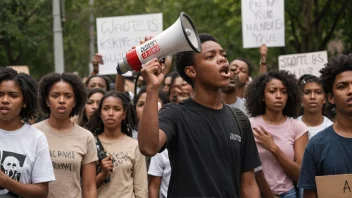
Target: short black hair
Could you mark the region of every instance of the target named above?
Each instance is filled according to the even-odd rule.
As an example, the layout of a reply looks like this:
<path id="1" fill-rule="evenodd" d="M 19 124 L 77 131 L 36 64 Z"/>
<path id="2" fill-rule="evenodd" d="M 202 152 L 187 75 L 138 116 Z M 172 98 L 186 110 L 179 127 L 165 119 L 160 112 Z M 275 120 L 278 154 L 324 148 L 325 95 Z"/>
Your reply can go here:
<path id="1" fill-rule="evenodd" d="M 193 87 L 194 87 L 194 85 L 190 77 L 187 76 L 184 70 L 185 70 L 185 67 L 189 66 L 194 65 L 194 56 L 196 52 L 192 51 L 184 51 L 182 52 L 178 52 L 175 59 L 176 69 L 180 76 L 189 84 Z M 207 41 L 213 41 L 217 43 L 218 43 L 217 39 L 213 36 L 209 34 L 204 33 L 200 33 L 202 34 L 199 34 L 200 42 L 203 43 Z"/>
<path id="2" fill-rule="evenodd" d="M 352 69 L 352 54 L 346 55 L 343 54 L 336 57 L 332 58 L 331 62 L 330 62 L 324 65 L 326 66 L 320 70 L 321 75 L 320 77 L 322 82 L 322 86 L 326 94 L 333 94 L 332 88 L 336 76 L 341 73 L 347 71 L 351 71 Z"/>
<path id="3" fill-rule="evenodd" d="M 111 91 L 104 95 L 104 96 L 101 100 L 98 107 L 93 114 L 91 119 L 88 121 L 87 126 L 86 128 L 90 131 L 95 135 L 103 134 L 104 130 L 104 124 L 102 120 L 100 115 L 102 110 L 103 102 L 109 97 L 119 98 L 122 102 L 123 107 L 125 112 L 126 112 L 126 116 L 124 120 L 122 121 L 121 126 L 121 131 L 130 137 L 132 137 L 132 133 L 136 128 L 137 124 L 137 120 L 135 111 L 131 103 L 131 101 L 129 95 L 123 92 L 113 91 Z"/>
<path id="4" fill-rule="evenodd" d="M 106 91 L 110 91 L 110 87 L 111 81 L 107 76 L 99 75 L 92 75 L 94 76 L 89 76 L 85 83 L 85 84 L 87 87 L 89 83 L 92 78 L 96 77 L 101 78 L 105 81 L 106 87 Z"/>
<path id="5" fill-rule="evenodd" d="M 95 88 L 91 89 L 88 89 L 87 92 L 87 101 L 88 101 L 90 97 L 96 93 L 100 93 L 104 96 L 106 93 L 106 91 L 100 88 Z M 85 127 L 86 123 L 87 125 L 88 119 L 88 118 L 85 112 L 85 110 L 84 110 L 80 113 L 79 118 L 79 124 L 81 127 Z"/>
<path id="6" fill-rule="evenodd" d="M 242 61 L 247 64 L 248 70 L 248 75 L 250 78 L 252 71 L 252 65 L 249 60 L 248 60 L 244 58 L 237 58 L 232 61 L 237 60 Z"/>
<path id="7" fill-rule="evenodd" d="M 23 104 L 21 104 L 26 106 L 20 110 L 20 119 L 25 122 L 29 122 L 31 119 L 35 118 L 38 108 L 38 86 L 36 81 L 30 76 L 26 74 L 22 73 L 18 73 L 14 69 L 7 67 L 0 67 L 0 83 L 4 82 L 5 81 L 14 81 L 20 88 L 22 92 L 23 98 Z"/>
<path id="8" fill-rule="evenodd" d="M 271 71 L 265 74 L 261 75 L 256 78 L 250 83 L 246 89 L 245 93 L 245 97 L 246 101 L 245 104 L 248 112 L 251 117 L 259 116 L 265 114 L 266 106 L 264 100 L 263 102 L 265 88 L 267 83 L 273 79 L 277 79 L 281 81 L 287 89 L 288 97 L 286 105 L 283 110 L 283 115 L 291 117 L 297 117 L 298 115 L 299 109 L 301 105 L 301 91 L 297 85 L 298 81 L 294 75 L 286 71 L 280 70 L 282 71 Z"/>
<path id="9" fill-rule="evenodd" d="M 39 83 L 39 104 L 43 113 L 48 114 L 46 115 L 50 116 L 51 111 L 49 107 L 47 105 L 47 98 L 49 94 L 51 87 L 56 83 L 60 81 L 63 81 L 67 83 L 72 87 L 75 99 L 76 104 L 73 108 L 70 114 L 70 117 L 77 115 L 82 111 L 87 101 L 87 98 L 86 87 L 78 76 L 71 73 L 66 72 L 61 74 L 55 73 L 51 73 L 46 75 L 42 77 Z"/>

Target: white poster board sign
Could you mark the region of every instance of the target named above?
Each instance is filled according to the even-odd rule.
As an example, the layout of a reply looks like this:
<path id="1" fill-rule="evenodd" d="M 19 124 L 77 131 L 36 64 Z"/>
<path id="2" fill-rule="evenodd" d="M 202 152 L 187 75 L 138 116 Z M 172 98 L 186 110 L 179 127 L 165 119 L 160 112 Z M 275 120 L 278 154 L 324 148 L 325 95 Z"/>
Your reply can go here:
<path id="1" fill-rule="evenodd" d="M 242 0 L 241 4 L 242 16 L 242 26 L 243 48 L 256 48 L 265 43 L 268 47 L 280 47 L 285 46 L 285 34 L 284 11 L 284 0 Z"/>
<path id="2" fill-rule="evenodd" d="M 97 26 L 97 39 L 98 53 L 102 54 L 104 63 L 105 64 L 99 65 L 99 74 L 102 75 L 116 74 L 116 68 L 118 60 L 122 58 L 123 54 L 125 53 L 133 47 L 139 44 L 139 42 L 145 38 L 145 36 L 155 36 L 163 31 L 162 22 L 162 13 L 158 13 L 156 14 L 151 14 L 137 15 L 125 16 L 111 17 L 97 18 L 96 22 Z"/>
<path id="3" fill-rule="evenodd" d="M 298 78 L 305 74 L 309 74 L 314 75 L 318 77 L 320 76 L 320 71 L 328 61 L 327 51 L 321 51 L 317 52 L 307 53 L 297 54 L 285 55 L 279 56 L 279 70 L 284 70 L 289 71 L 294 74 L 295 74 L 297 78 Z"/>

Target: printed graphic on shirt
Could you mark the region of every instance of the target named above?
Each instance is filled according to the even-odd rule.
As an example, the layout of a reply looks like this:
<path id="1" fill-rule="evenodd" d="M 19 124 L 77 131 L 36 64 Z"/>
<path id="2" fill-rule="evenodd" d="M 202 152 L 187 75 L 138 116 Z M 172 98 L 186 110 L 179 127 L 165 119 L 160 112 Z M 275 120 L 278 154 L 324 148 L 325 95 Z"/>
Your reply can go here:
<path id="1" fill-rule="evenodd" d="M 0 151 L 0 152 L 1 171 L 7 175 L 7 176 L 16 181 L 20 181 L 21 173 L 24 162 L 27 156 L 20 154 L 7 151 Z M 11 193 L 6 189 L 0 187 L 0 198 L 5 196 L 1 196 L 6 194 L 9 195 L 4 197 L 17 197 Z"/>
<path id="2" fill-rule="evenodd" d="M 53 168 L 56 169 L 68 171 L 75 171 L 79 168 L 77 164 L 75 164 L 76 158 L 76 152 L 74 151 L 66 151 L 54 150 L 50 149 L 50 155 L 52 160 Z M 64 160 L 61 160 L 62 159 Z"/>
<path id="3" fill-rule="evenodd" d="M 127 152 L 119 152 L 117 153 L 113 152 L 112 155 L 115 161 L 114 166 L 117 167 L 120 165 L 122 165 L 124 162 L 131 161 L 131 157 L 129 156 Z"/>

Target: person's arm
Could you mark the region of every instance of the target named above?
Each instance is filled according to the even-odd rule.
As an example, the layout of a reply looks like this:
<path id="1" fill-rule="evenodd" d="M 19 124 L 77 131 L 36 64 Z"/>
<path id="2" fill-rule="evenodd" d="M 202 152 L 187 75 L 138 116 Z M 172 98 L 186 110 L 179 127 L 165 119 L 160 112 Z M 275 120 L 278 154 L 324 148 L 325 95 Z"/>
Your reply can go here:
<path id="1" fill-rule="evenodd" d="M 305 147 L 308 141 L 308 134 L 307 132 L 296 140 L 294 144 L 294 161 L 290 160 L 285 154 L 275 143 L 270 133 L 268 132 L 263 128 L 256 128 L 256 127 L 252 129 L 255 131 L 255 137 L 258 143 L 260 144 L 273 154 L 284 171 L 291 179 L 297 182 L 298 182 L 300 170 L 300 167 L 302 160 Z"/>
<path id="2" fill-rule="evenodd" d="M 158 118 L 158 101 L 159 89 L 164 77 L 162 73 L 162 69 L 158 59 L 154 58 L 145 64 L 141 72 L 142 76 L 146 83 L 147 94 L 143 112 L 140 120 L 138 130 L 139 128 L 138 136 L 139 148 L 142 154 L 148 157 L 154 156 L 164 145 L 166 142 L 166 136 L 164 132 L 159 129 Z"/>
<path id="3" fill-rule="evenodd" d="M 20 196 L 20 197 L 29 198 L 35 197 L 42 198 L 46 198 L 48 195 L 48 182 L 46 182 L 35 184 L 24 184 L 14 180 L 10 178 L 1 171 L 0 172 L 0 187 L 4 188 Z"/>
<path id="4" fill-rule="evenodd" d="M 241 175 L 241 179 L 240 190 L 241 198 L 260 198 L 260 194 L 258 186 L 255 179 L 255 175 L 253 169 L 252 171 L 242 172 Z"/>
<path id="5" fill-rule="evenodd" d="M 148 192 L 149 198 L 159 198 L 160 189 L 162 178 L 163 177 L 158 176 L 154 176 L 150 175 L 150 179 L 148 188 L 149 194 Z"/>
<path id="6" fill-rule="evenodd" d="M 115 85 L 115 90 L 120 92 L 124 92 L 125 90 L 124 91 L 125 83 L 125 78 L 121 75 L 117 74 L 116 76 Z"/>
<path id="7" fill-rule="evenodd" d="M 145 157 L 140 153 L 138 146 L 136 146 L 135 151 L 135 158 L 133 166 L 133 171 L 132 175 L 133 177 L 133 187 L 134 197 L 139 198 L 146 198 L 148 194 L 148 185 L 147 178 L 146 161 Z"/>
<path id="8" fill-rule="evenodd" d="M 96 162 L 92 162 L 90 163 L 89 163 L 82 165 L 82 190 L 83 198 L 97 198 L 97 194 L 96 181 Z"/>
<path id="9" fill-rule="evenodd" d="M 262 44 L 259 49 L 260 55 L 260 60 L 259 71 L 259 75 L 261 74 L 265 74 L 267 71 L 267 59 L 268 47 L 264 44 Z"/>
<path id="10" fill-rule="evenodd" d="M 316 190 L 304 189 L 304 193 L 303 197 L 306 198 L 318 198 L 318 196 Z"/>
<path id="11" fill-rule="evenodd" d="M 267 182 L 263 171 L 261 170 L 256 172 L 255 171 L 255 175 L 256 181 L 258 185 L 260 191 L 264 198 L 275 198 L 275 197 L 270 188 Z"/>

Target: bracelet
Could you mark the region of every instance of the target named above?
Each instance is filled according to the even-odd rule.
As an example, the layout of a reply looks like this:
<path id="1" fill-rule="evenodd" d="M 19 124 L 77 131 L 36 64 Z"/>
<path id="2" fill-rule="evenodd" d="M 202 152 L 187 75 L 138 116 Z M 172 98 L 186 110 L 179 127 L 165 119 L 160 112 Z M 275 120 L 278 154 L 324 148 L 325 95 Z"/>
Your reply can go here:
<path id="1" fill-rule="evenodd" d="M 266 65 L 266 62 L 260 62 L 260 65 Z"/>

